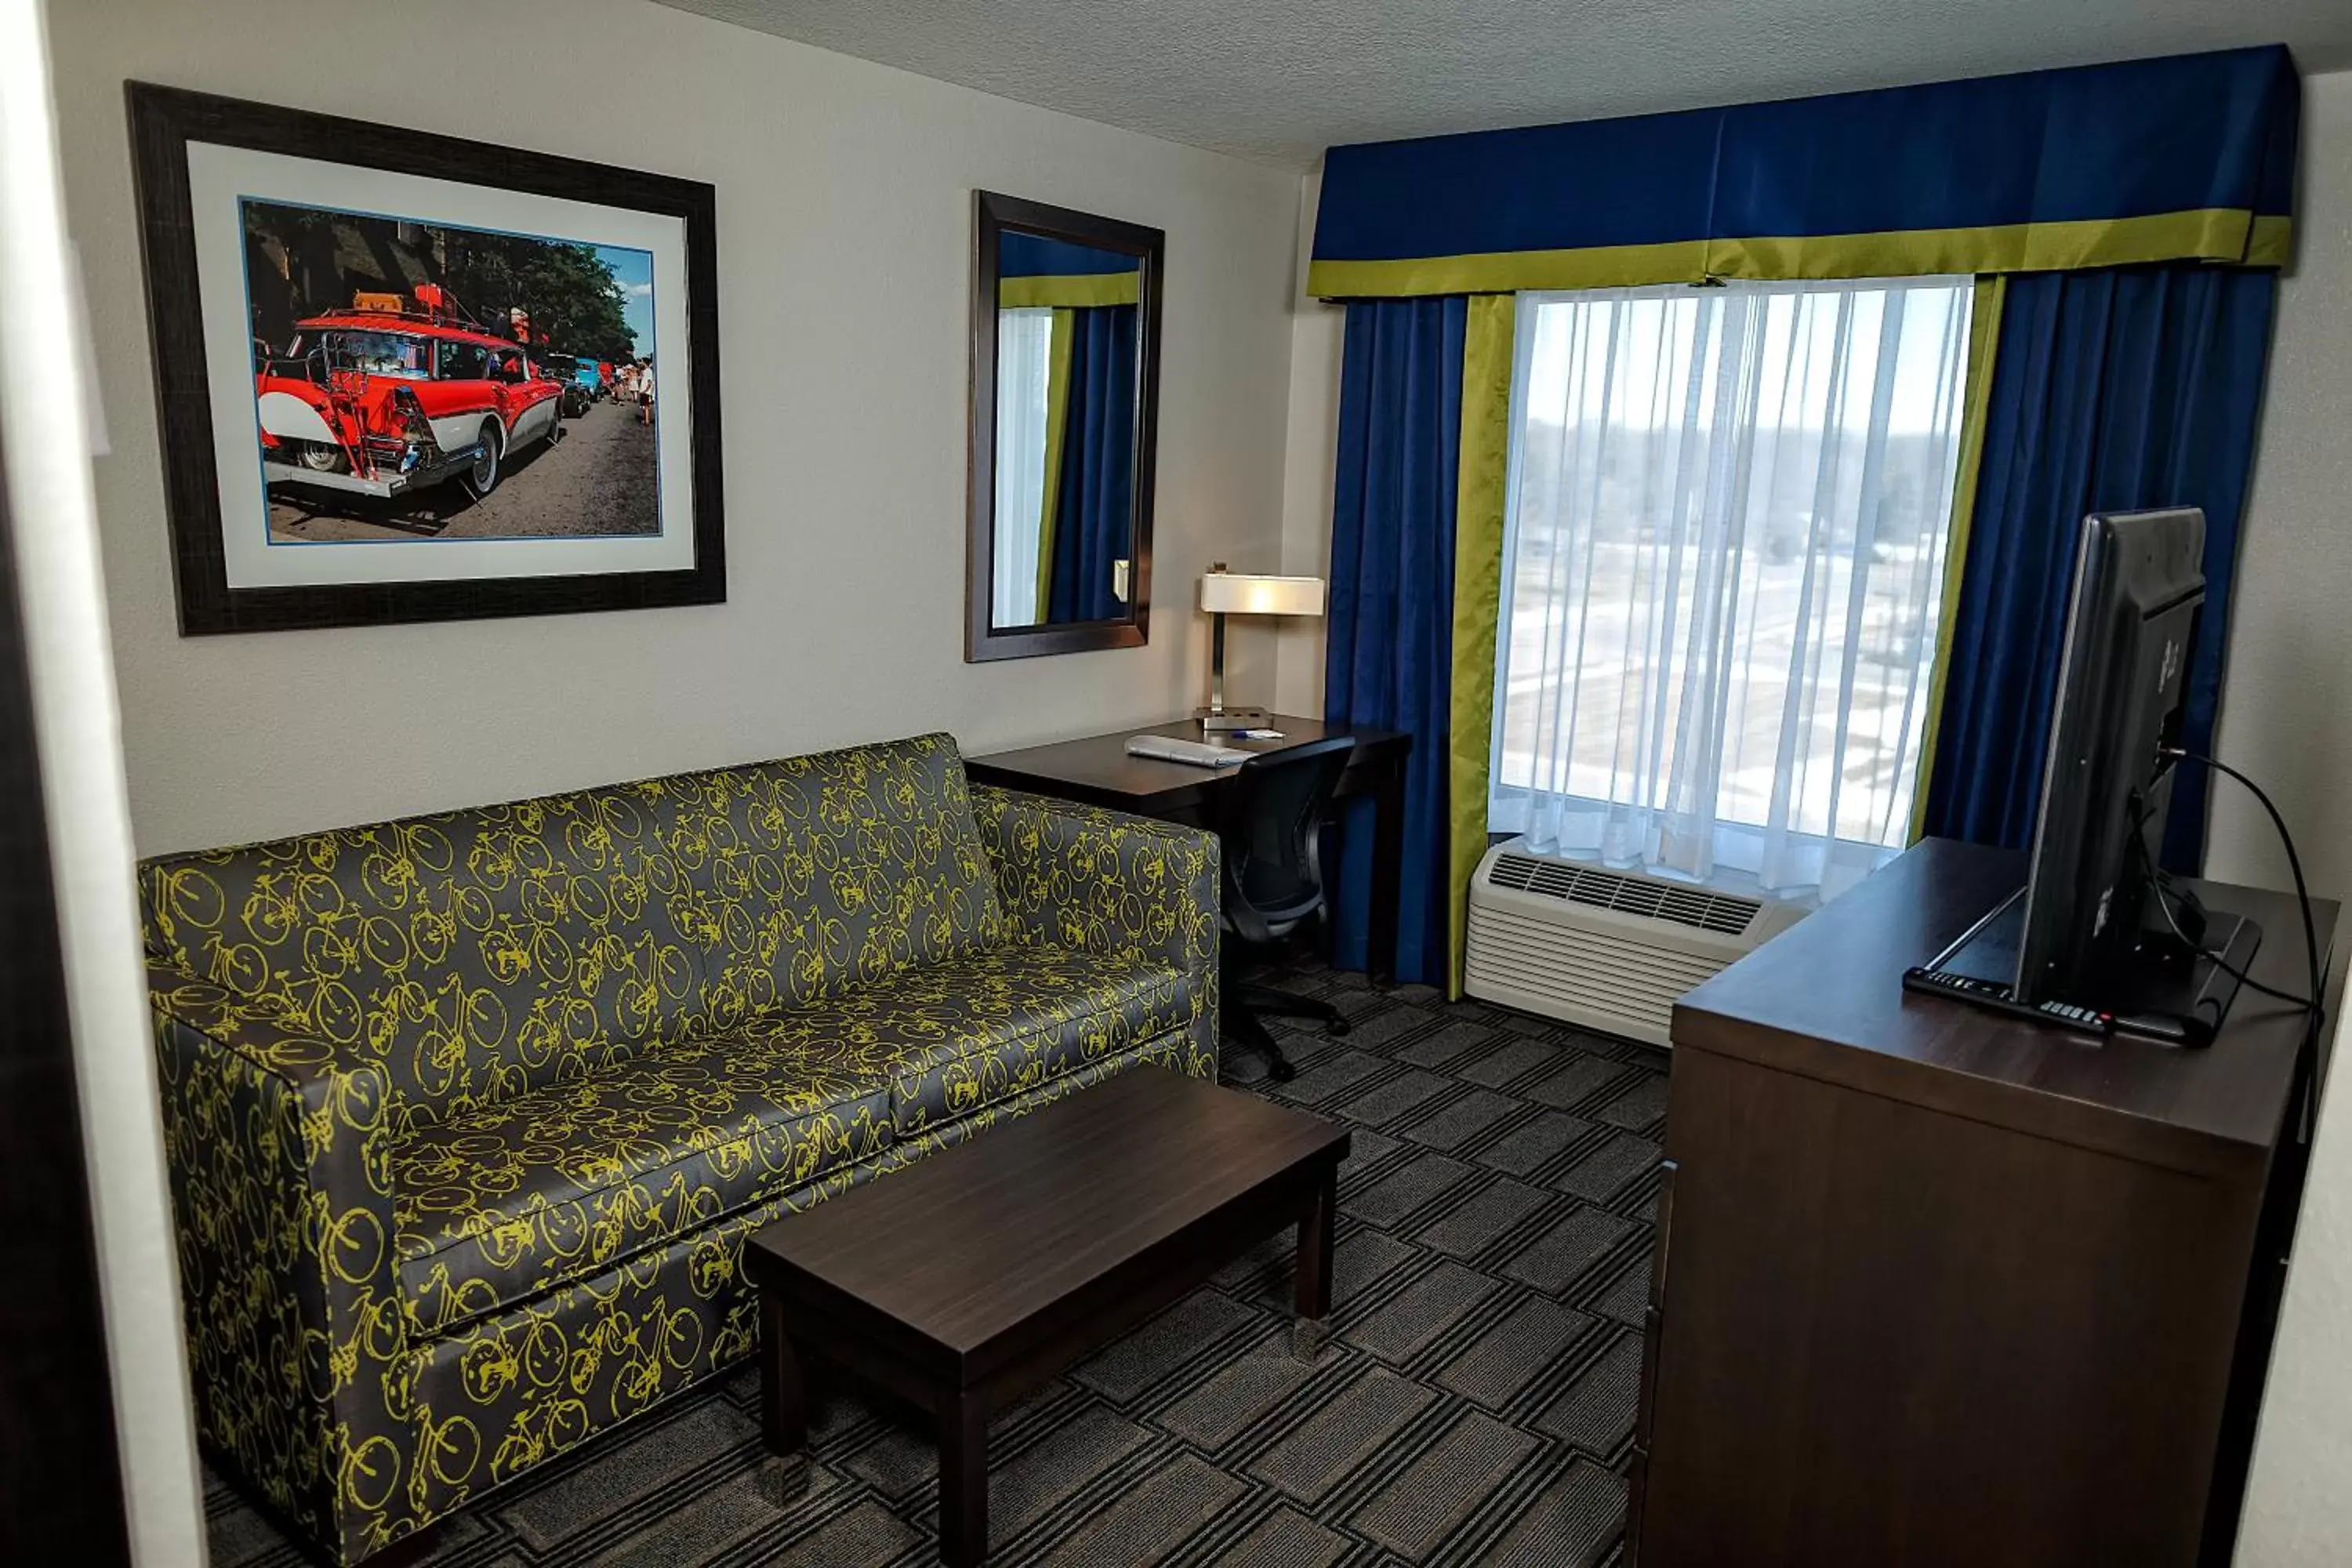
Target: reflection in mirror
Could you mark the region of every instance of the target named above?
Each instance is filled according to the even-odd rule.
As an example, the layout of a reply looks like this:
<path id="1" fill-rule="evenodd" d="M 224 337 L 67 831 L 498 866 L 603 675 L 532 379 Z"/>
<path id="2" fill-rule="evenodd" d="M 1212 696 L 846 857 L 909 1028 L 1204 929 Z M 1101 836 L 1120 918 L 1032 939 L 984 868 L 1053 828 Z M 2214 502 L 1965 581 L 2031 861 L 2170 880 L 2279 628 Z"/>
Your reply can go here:
<path id="1" fill-rule="evenodd" d="M 971 505 L 967 653 L 975 659 L 1140 645 L 1147 631 L 1159 272 L 1164 240 L 1159 230 L 982 192 L 977 197 Z"/>
<path id="2" fill-rule="evenodd" d="M 991 623 L 995 629 L 1108 620 L 1127 615 L 1133 558 L 1133 458 L 1139 257 L 1005 228 L 998 237 L 997 459 Z"/>

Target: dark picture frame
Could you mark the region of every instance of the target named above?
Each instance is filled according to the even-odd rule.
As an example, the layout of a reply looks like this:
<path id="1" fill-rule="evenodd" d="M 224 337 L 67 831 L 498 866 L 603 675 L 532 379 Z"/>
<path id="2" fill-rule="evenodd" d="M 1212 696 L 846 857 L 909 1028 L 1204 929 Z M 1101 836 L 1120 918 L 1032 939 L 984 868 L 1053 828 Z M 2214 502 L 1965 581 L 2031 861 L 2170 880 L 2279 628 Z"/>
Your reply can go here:
<path id="1" fill-rule="evenodd" d="M 473 141 L 132 80 L 126 87 L 181 632 L 189 636 L 708 605 L 726 599 L 715 189 L 707 184 Z M 228 580 L 206 345 L 199 307 L 197 222 L 193 209 L 188 148 L 194 142 L 651 214 L 681 220 L 684 240 L 693 563 L 688 569 L 467 577 L 452 580 L 232 587 Z M 250 345 L 215 345 L 245 357 Z"/>
<path id="2" fill-rule="evenodd" d="M 1150 605 L 1164 233 L 1159 229 L 994 193 L 976 190 L 971 331 L 971 408 L 968 489 L 966 659 L 971 662 L 1144 646 L 1148 642 Z M 1139 262 L 1133 487 L 1133 564 L 1129 615 L 1118 618 L 998 629 L 992 626 L 1000 240 L 1007 229 L 1138 257 Z"/>

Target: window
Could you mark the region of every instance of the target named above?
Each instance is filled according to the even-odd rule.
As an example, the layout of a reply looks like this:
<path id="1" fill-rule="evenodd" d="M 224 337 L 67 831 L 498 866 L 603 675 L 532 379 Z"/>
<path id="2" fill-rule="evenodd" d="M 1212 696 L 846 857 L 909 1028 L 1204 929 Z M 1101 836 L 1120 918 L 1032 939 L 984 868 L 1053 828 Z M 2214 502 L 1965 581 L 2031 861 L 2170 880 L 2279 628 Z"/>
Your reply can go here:
<path id="1" fill-rule="evenodd" d="M 1839 890 L 1890 858 L 1907 837 L 1942 600 L 1972 293 L 1968 278 L 1630 289 L 1520 296 L 1489 823 L 1567 852 L 1705 878 L 1723 868 L 1755 874 L 1768 889 Z"/>
<path id="2" fill-rule="evenodd" d="M 444 338 L 437 342 L 438 363 L 437 378 L 446 381 L 486 379 L 488 353 L 483 345 Z"/>
<path id="3" fill-rule="evenodd" d="M 429 350 L 422 339 L 376 331 L 341 330 L 323 332 L 320 342 L 331 368 L 392 376 L 423 378 L 427 374 Z"/>
<path id="4" fill-rule="evenodd" d="M 1038 593 L 1046 473 L 1054 313 L 1050 308 L 1013 308 L 998 311 L 998 374 L 992 524 L 992 626 L 999 627 L 1029 626 L 1042 622 L 1045 609 Z"/>

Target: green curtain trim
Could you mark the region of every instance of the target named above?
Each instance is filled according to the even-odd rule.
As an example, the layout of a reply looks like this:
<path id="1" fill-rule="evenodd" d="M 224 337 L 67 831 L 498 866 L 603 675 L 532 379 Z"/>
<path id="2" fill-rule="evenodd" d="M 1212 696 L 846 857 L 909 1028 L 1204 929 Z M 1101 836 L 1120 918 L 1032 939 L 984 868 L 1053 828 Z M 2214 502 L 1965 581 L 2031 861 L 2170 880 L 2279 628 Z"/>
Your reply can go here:
<path id="1" fill-rule="evenodd" d="M 1923 836 L 1929 783 L 1935 758 L 1982 457 L 1998 344 L 2005 304 L 2006 277 L 1979 278 L 1974 291 L 1961 432 L 1941 591 L 1939 617 L 1916 774 L 1909 840 L 1915 843 Z"/>
<path id="2" fill-rule="evenodd" d="M 1118 273 L 1071 275 L 1040 275 L 1000 279 L 999 303 L 1001 309 L 1045 308 L 1088 308 L 1138 304 L 1139 273 L 1132 270 Z"/>
<path id="3" fill-rule="evenodd" d="M 1468 300 L 1463 364 L 1455 526 L 1448 773 L 1449 962 L 1445 984 L 1449 999 L 1462 995 L 1468 885 L 1487 846 L 1489 775 L 1510 439 L 1509 422 L 1516 343 L 1514 296 L 1476 295 Z"/>
<path id="4" fill-rule="evenodd" d="M 1595 289 L 1676 281 L 1697 283 L 1706 278 L 1706 241 L 1696 239 L 1658 244 L 1496 253 L 1385 260 L 1318 260 L 1310 263 L 1307 293 L 1322 299 L 1412 297 L 1515 292 L 1521 289 Z"/>
<path id="5" fill-rule="evenodd" d="M 1694 283 L 1711 278 L 1769 280 L 2065 270 L 2181 259 L 2265 267 L 2284 266 L 2291 249 L 2292 220 L 2236 208 L 2210 208 L 2124 218 L 1801 237 L 1721 238 L 1645 245 L 1366 261 L 1320 260 L 1309 266 L 1308 293 L 1325 299 L 1423 296 Z"/>
<path id="6" fill-rule="evenodd" d="M 1728 279 L 1781 279 L 2067 270 L 2181 259 L 2239 263 L 2251 259 L 2255 219 L 2247 210 L 2214 208 L 2137 217 L 1796 238 L 1718 239 L 1710 248 L 1710 274 Z"/>
<path id="7" fill-rule="evenodd" d="M 1045 435 L 1045 470 L 1040 520 L 1035 616 L 1041 625 L 1049 617 L 1055 530 L 1068 411 L 1075 323 L 1072 309 L 1055 309 L 1050 327 L 1048 396 Z"/>
<path id="8" fill-rule="evenodd" d="M 2258 216 L 2253 219 L 2245 261 L 2248 266 L 2265 268 L 2284 268 L 2290 263 L 2292 253 L 2292 218 L 2281 216 Z"/>

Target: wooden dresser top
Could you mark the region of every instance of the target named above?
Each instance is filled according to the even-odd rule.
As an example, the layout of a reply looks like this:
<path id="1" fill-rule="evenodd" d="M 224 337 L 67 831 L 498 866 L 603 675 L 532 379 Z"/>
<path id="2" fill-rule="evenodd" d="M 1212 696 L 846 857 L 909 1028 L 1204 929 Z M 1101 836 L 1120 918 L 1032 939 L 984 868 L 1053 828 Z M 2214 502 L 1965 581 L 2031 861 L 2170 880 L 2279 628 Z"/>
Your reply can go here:
<path id="1" fill-rule="evenodd" d="M 2299 1009 L 2242 988 L 2213 1047 L 2195 1051 L 2126 1037 L 2093 1038 L 1900 987 L 1905 969 L 1930 961 L 2024 879 L 2024 854 L 1931 838 L 1682 998 L 1674 1012 L 1673 1042 L 1990 1123 L 2182 1170 L 2240 1173 L 2264 1166 L 2288 1106 L 2305 1025 Z M 2299 994 L 2309 983 L 2300 916 L 2293 895 L 2200 881 L 2195 885 L 2210 909 L 2252 917 L 2264 934 L 2250 973 L 2262 982 Z M 2338 906 L 2314 900 L 2323 964 L 2328 964 Z"/>

